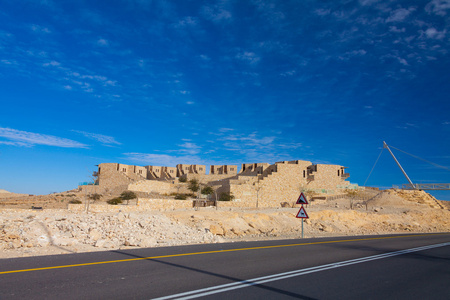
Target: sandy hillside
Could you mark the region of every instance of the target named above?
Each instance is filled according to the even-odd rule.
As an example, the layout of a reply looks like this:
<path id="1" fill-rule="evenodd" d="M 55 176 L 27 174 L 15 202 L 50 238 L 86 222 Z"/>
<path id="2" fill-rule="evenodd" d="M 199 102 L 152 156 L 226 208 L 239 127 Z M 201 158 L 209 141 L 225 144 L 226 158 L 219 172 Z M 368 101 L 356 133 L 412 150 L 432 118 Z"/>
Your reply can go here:
<path id="1" fill-rule="evenodd" d="M 65 209 L 47 209 L 39 210 L 8 208 L 0 208 L 0 258 L 119 249 L 126 249 L 138 247 L 155 247 L 199 243 L 217 243 L 236 240 L 248 240 L 282 238 L 299 238 L 301 234 L 301 221 L 295 217 L 299 207 L 294 208 L 250 209 L 199 208 L 199 210 L 189 209 L 161 212 L 157 211 L 122 213 L 96 213 L 72 212 Z M 366 202 L 354 200 L 350 210 L 350 200 L 344 199 L 311 203 L 305 208 L 310 218 L 304 222 L 304 236 L 309 237 L 399 233 L 438 232 L 450 232 L 450 210 L 427 193 L 415 191 L 407 192 L 389 190 Z M 55 197 L 60 201 L 61 197 Z"/>

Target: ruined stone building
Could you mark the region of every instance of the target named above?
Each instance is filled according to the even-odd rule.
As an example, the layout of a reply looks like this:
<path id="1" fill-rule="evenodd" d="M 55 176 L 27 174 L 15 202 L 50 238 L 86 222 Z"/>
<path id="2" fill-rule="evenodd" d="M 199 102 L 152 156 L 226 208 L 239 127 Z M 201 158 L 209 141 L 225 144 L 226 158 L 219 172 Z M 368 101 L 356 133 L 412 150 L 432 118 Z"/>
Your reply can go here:
<path id="1" fill-rule="evenodd" d="M 295 201 L 301 191 L 310 190 L 332 191 L 336 192 L 349 187 L 351 183 L 346 180 L 349 176 L 345 171 L 345 167 L 339 165 L 321 164 L 313 164 L 308 161 L 297 160 L 293 161 L 282 161 L 274 164 L 260 163 L 242 164 L 239 173 L 237 165 L 210 165 L 209 174 L 206 174 L 206 166 L 200 165 L 179 164 L 175 167 L 153 166 L 143 166 L 126 165 L 115 163 L 103 163 L 98 166 L 97 179 L 99 192 L 128 190 L 140 192 L 166 194 L 188 192 L 186 183 L 180 183 L 180 177 L 187 180 L 196 179 L 202 184 L 212 186 L 218 196 L 222 193 L 232 193 L 236 199 L 232 200 L 243 206 L 253 206 L 256 200 L 260 207 L 274 207 L 277 203 Z"/>

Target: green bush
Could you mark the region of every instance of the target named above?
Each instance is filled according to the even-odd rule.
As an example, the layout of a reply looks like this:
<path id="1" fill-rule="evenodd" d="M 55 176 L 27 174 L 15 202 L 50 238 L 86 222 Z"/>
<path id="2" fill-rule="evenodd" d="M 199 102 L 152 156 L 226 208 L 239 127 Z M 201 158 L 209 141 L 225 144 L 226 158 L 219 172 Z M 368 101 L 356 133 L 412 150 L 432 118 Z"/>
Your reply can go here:
<path id="1" fill-rule="evenodd" d="M 218 200 L 221 201 L 231 201 L 236 197 L 230 193 L 226 192 L 222 192 L 220 195 Z"/>
<path id="2" fill-rule="evenodd" d="M 210 195 L 214 193 L 214 189 L 213 188 L 209 186 L 205 186 L 205 187 L 201 189 L 201 194 L 206 195 Z"/>
<path id="3" fill-rule="evenodd" d="M 121 203 L 122 203 L 122 199 L 119 197 L 115 198 L 114 198 L 107 201 L 107 203 L 113 205 L 117 205 Z"/>
<path id="4" fill-rule="evenodd" d="M 120 198 L 123 200 L 129 200 L 137 198 L 137 195 L 132 191 L 125 191 L 121 193 Z"/>
<path id="5" fill-rule="evenodd" d="M 95 193 L 93 195 L 92 193 L 89 197 L 90 199 L 95 201 L 100 200 L 100 199 L 102 196 L 101 194 Z"/>
<path id="6" fill-rule="evenodd" d="M 179 178 L 179 182 L 185 183 L 186 181 L 187 183 L 187 177 L 184 176 Z"/>
<path id="7" fill-rule="evenodd" d="M 137 197 L 137 195 L 132 191 L 125 191 L 121 193 L 120 198 L 120 199 L 125 200 L 127 201 L 127 205 L 129 204 L 129 200 L 136 199 Z"/>
<path id="8" fill-rule="evenodd" d="M 200 186 L 198 180 L 194 179 L 189 180 L 188 189 L 192 191 L 193 193 L 197 192 L 200 188 Z"/>
<path id="9" fill-rule="evenodd" d="M 77 199 L 73 199 L 68 202 L 71 204 L 82 204 L 82 201 L 81 201 Z"/>
<path id="10" fill-rule="evenodd" d="M 179 200 L 186 200 L 188 196 L 185 194 L 176 194 L 174 198 L 174 199 Z"/>

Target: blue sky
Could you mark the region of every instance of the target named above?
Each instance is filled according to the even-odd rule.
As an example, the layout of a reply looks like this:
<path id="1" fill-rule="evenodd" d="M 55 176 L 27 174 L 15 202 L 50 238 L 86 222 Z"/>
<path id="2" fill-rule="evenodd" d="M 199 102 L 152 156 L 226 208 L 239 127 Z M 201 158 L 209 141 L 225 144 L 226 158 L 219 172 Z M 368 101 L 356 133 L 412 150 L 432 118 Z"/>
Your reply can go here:
<path id="1" fill-rule="evenodd" d="M 399 152 L 394 152 L 413 181 L 419 183 L 450 182 L 450 55 L 450 1 L 439 0 L 423 1 L 249 1 L 36 1 L 17 0 L 0 2 L 0 189 L 23 193 L 42 194 L 75 188 L 79 182 L 88 180 L 96 164 L 108 162 L 142 165 L 174 165 L 178 163 L 235 164 L 299 159 L 347 166 L 351 182 L 363 185 L 381 150 L 382 141 L 447 168 L 437 168 Z M 407 182 L 391 158 L 385 150 L 366 185 L 386 187 Z M 440 199 L 450 199 L 450 192 L 435 193 Z"/>

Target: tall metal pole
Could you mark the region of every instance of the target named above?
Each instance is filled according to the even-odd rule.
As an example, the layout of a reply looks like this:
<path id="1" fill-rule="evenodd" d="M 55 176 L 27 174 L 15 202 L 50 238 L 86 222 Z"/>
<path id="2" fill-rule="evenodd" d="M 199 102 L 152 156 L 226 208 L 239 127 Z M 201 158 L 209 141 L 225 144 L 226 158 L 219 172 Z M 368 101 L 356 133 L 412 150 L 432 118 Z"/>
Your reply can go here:
<path id="1" fill-rule="evenodd" d="M 406 173 L 396 158 L 387 144 L 383 140 L 383 147 L 388 150 L 401 170 L 404 175 L 408 181 L 411 185 L 413 189 L 417 189 Z"/>

